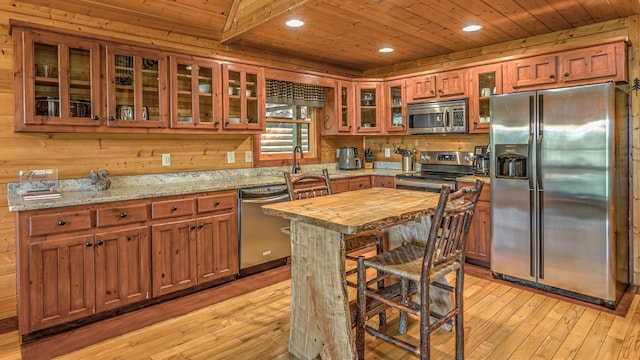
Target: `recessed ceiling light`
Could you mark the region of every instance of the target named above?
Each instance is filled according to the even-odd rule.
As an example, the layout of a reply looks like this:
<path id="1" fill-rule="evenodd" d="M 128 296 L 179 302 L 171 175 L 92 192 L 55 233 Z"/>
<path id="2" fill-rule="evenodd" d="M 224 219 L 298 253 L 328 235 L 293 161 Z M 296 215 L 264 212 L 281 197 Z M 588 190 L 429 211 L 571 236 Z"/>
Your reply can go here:
<path id="1" fill-rule="evenodd" d="M 394 49 L 390 47 L 383 47 L 379 49 L 379 52 L 382 53 L 390 53 L 394 51 Z"/>
<path id="2" fill-rule="evenodd" d="M 482 26 L 473 24 L 475 25 L 471 25 L 465 26 L 462 30 L 462 31 L 467 32 L 474 32 L 479 30 L 483 27 Z"/>
<path id="3" fill-rule="evenodd" d="M 300 27 L 304 25 L 304 23 L 302 20 L 296 19 L 287 20 L 285 24 L 290 27 Z"/>

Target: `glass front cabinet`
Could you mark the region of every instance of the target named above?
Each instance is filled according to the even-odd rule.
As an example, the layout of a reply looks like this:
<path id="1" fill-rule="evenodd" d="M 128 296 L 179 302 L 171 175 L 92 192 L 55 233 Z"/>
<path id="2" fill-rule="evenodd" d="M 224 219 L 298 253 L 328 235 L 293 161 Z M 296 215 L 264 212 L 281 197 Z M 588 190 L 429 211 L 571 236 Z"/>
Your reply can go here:
<path id="1" fill-rule="evenodd" d="M 382 118 L 383 98 L 383 86 L 381 82 L 355 82 L 356 100 L 356 133 L 380 133 L 382 132 L 380 119 Z"/>
<path id="2" fill-rule="evenodd" d="M 215 129 L 221 128 L 222 118 L 222 102 L 220 94 L 221 82 L 221 67 L 219 63 L 209 60 L 196 59 L 192 58 L 170 57 L 171 98 L 170 124 L 172 128 L 192 128 Z"/>
<path id="3" fill-rule="evenodd" d="M 490 125 L 490 96 L 498 94 L 502 94 L 502 64 L 491 64 L 489 65 L 479 66 L 471 69 L 471 87 L 469 95 L 469 133 L 488 133 Z"/>
<path id="4" fill-rule="evenodd" d="M 124 47 L 106 46 L 107 60 L 107 107 L 108 127 L 161 127 L 166 125 L 168 93 L 167 78 L 168 68 L 166 58 L 159 52 L 138 50 L 131 47 Z"/>
<path id="5" fill-rule="evenodd" d="M 386 133 L 401 133 L 406 132 L 406 88 L 404 79 L 396 80 L 385 82 L 385 113 L 384 118 Z"/>
<path id="6" fill-rule="evenodd" d="M 234 64 L 224 64 L 222 68 L 223 83 L 222 87 L 223 99 L 223 129 L 238 130 L 246 130 L 263 131 L 265 122 L 264 81 L 263 69 L 258 67 Z"/>
<path id="7" fill-rule="evenodd" d="M 22 115 L 23 125 L 90 126 L 100 126 L 100 93 L 99 89 L 100 73 L 99 68 L 100 60 L 99 43 L 66 37 L 16 30 L 17 34 L 22 34 L 24 77 L 15 81 L 16 94 L 24 94 L 22 106 L 17 108 L 18 116 Z M 16 68 L 16 73 L 21 72 Z"/>

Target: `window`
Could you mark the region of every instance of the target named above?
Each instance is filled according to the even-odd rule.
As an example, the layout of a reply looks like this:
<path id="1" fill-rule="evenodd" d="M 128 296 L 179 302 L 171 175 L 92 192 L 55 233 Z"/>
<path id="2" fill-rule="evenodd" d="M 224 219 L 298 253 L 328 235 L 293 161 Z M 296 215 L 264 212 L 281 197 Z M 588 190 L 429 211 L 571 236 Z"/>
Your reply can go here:
<path id="1" fill-rule="evenodd" d="M 266 127 L 266 132 L 261 135 L 260 149 L 262 155 L 287 154 L 291 154 L 295 146 L 301 146 L 303 152 L 308 153 L 312 151 L 310 138 L 313 138 L 312 122 L 313 123 L 311 114 L 313 110 L 306 106 L 266 103 L 267 112 Z"/>
<path id="2" fill-rule="evenodd" d="M 295 147 L 300 145 L 306 157 L 316 157 L 316 128 L 314 121 L 324 104 L 324 88 L 314 85 L 266 79 L 266 130 L 259 138 L 260 160 L 277 159 L 289 159 Z"/>

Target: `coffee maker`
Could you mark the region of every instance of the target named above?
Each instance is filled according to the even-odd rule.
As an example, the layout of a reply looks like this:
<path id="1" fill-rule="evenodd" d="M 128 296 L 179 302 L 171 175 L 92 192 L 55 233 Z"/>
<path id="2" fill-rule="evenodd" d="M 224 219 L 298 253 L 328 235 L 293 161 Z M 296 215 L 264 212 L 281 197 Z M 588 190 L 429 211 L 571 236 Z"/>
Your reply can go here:
<path id="1" fill-rule="evenodd" d="M 473 166 L 475 175 L 482 176 L 489 176 L 490 162 L 490 157 L 488 153 L 488 146 L 476 146 L 474 151 L 474 155 Z"/>
<path id="2" fill-rule="evenodd" d="M 358 156 L 358 151 L 356 147 L 347 146 L 340 149 L 339 152 L 339 157 L 338 168 L 344 170 L 356 169 L 360 169 L 361 165 L 360 160 Z"/>

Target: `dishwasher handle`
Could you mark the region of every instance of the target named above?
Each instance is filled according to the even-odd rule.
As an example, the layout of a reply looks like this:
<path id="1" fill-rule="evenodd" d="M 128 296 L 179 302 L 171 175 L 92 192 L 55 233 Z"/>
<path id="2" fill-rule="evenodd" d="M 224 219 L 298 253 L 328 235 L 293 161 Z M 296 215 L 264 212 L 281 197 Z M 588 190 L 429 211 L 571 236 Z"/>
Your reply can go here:
<path id="1" fill-rule="evenodd" d="M 288 194 L 284 194 L 282 195 L 278 195 L 265 197 L 255 198 L 242 198 L 242 203 L 266 204 L 275 202 L 279 202 L 285 200 L 289 200 L 289 196 Z"/>

